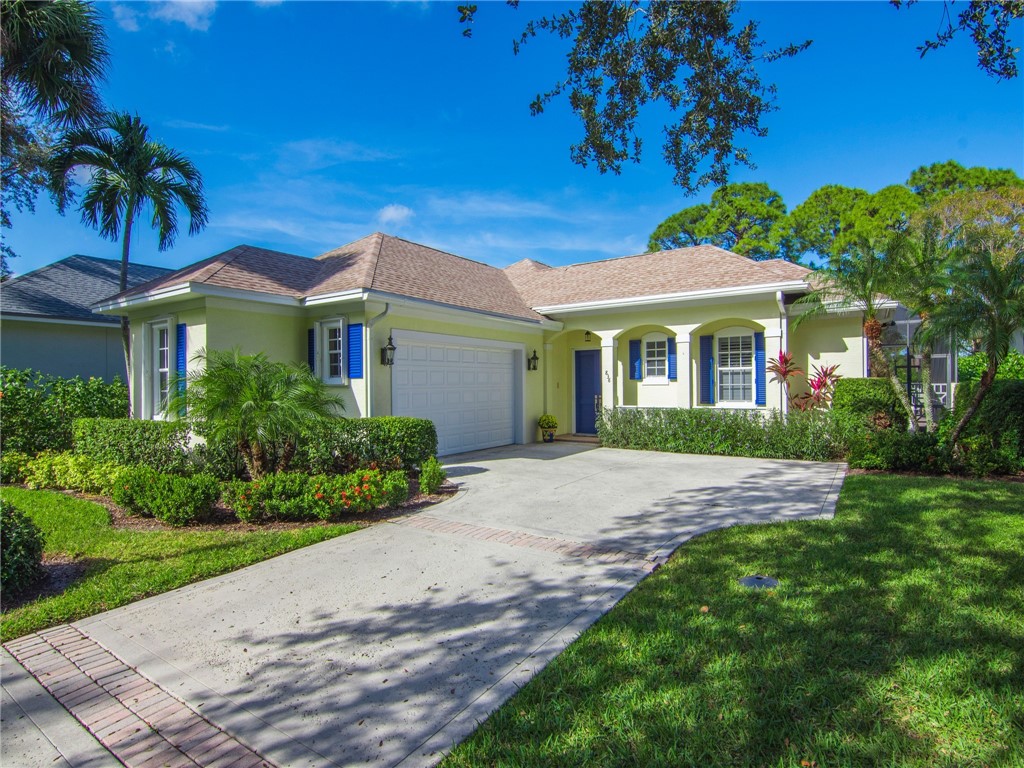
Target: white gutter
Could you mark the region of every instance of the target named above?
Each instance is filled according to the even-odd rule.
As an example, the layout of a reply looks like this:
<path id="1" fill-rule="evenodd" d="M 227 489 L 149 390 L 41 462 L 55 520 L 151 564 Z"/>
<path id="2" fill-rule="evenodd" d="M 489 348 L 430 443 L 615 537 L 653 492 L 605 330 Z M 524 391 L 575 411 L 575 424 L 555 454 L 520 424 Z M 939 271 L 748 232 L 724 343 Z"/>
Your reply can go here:
<path id="1" fill-rule="evenodd" d="M 366 292 L 366 301 L 375 300 L 416 311 L 430 311 L 435 317 L 439 312 L 446 313 L 460 319 L 467 315 L 473 316 L 475 324 L 489 323 L 548 330 L 561 330 L 565 324 L 547 318 L 529 319 L 464 307 L 385 292 L 370 291 Z"/>
<path id="2" fill-rule="evenodd" d="M 809 286 L 805 281 L 788 281 L 783 282 L 740 287 L 735 287 L 627 298 L 567 304 L 540 306 L 534 307 L 535 311 L 542 314 L 555 314 L 587 311 L 631 308 L 669 303 L 753 295 L 791 290 L 807 290 Z"/>
<path id="3" fill-rule="evenodd" d="M 371 350 L 370 343 L 372 339 L 372 331 L 377 322 L 388 314 L 390 310 L 390 303 L 385 303 L 384 311 L 367 321 L 366 326 L 366 338 L 364 341 L 364 357 L 366 392 L 366 412 L 365 416 L 369 417 L 373 415 L 373 400 L 372 371 L 374 367 L 372 358 L 372 354 L 366 354 Z"/>

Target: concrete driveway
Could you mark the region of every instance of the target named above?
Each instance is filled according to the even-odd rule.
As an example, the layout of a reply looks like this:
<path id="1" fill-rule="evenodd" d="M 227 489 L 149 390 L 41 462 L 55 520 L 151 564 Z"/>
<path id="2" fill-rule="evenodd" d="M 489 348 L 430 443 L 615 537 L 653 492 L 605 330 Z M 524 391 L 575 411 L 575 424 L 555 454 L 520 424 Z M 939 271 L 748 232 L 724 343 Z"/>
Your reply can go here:
<path id="1" fill-rule="evenodd" d="M 230 765 L 260 765 L 259 757 L 276 766 L 432 765 L 687 538 L 709 529 L 736 524 L 832 516 L 844 465 L 631 452 L 567 443 L 508 447 L 450 458 L 448 476 L 462 488 L 456 497 L 436 507 L 76 623 L 57 634 L 8 645 L 15 654 L 65 645 L 94 660 L 108 652 L 136 671 L 119 673 L 135 693 L 153 682 L 224 733 L 217 759 L 177 746 L 191 764 L 228 765 L 225 749 L 240 749 Z M 258 754 L 247 764 L 245 748 Z M 12 724 L 4 718 L 5 742 Z"/>

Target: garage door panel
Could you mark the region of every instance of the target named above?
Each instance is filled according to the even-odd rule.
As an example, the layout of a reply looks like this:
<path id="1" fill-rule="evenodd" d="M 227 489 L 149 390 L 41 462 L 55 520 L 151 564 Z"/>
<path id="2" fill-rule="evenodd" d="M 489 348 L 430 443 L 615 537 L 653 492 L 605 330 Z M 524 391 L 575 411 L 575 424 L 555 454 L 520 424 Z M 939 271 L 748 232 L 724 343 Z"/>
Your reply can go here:
<path id="1" fill-rule="evenodd" d="M 392 373 L 392 413 L 431 419 L 437 428 L 440 455 L 508 444 L 515 441 L 514 356 L 511 350 L 448 340 L 433 342 L 402 340 Z"/>

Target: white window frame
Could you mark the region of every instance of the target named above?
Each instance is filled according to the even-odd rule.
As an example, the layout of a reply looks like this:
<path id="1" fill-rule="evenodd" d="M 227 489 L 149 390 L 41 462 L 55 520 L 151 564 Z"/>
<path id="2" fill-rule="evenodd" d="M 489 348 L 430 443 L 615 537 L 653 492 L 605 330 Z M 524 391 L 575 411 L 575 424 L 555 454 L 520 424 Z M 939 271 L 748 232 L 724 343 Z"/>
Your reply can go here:
<path id="1" fill-rule="evenodd" d="M 324 383 L 334 386 L 344 386 L 348 384 L 347 367 L 347 348 L 346 319 L 341 317 L 323 319 L 316 323 L 315 337 L 316 341 L 315 349 L 318 366 L 318 374 Z M 336 353 L 338 357 L 338 376 L 331 375 L 331 364 L 330 335 L 333 330 L 338 331 L 339 348 Z"/>
<path id="2" fill-rule="evenodd" d="M 163 369 L 159 365 L 159 344 L 161 331 L 167 331 L 167 358 L 166 363 L 167 385 L 167 397 L 175 374 L 176 352 L 175 324 L 172 318 L 165 318 L 145 324 L 143 363 L 144 367 L 144 416 L 154 420 L 163 420 L 167 418 L 166 403 L 161 403 L 160 373 Z"/>
<path id="3" fill-rule="evenodd" d="M 757 385 L 755 335 L 755 329 L 743 327 L 729 327 L 714 334 L 713 349 L 715 372 L 715 405 L 727 408 L 748 407 L 755 407 Z M 722 362 L 722 355 L 720 347 L 720 340 L 728 338 L 749 338 L 750 348 L 750 366 L 735 366 L 723 367 Z M 731 372 L 749 370 L 751 394 L 749 399 L 727 400 L 722 397 L 723 387 L 723 371 Z"/>
<path id="4" fill-rule="evenodd" d="M 641 380 L 644 385 L 661 386 L 669 384 L 668 371 L 668 335 L 660 332 L 653 332 L 644 335 L 641 339 L 641 355 L 642 375 Z M 659 375 L 649 375 L 648 370 L 648 359 L 663 360 L 664 373 Z M 664 345 L 664 357 L 649 358 L 648 351 L 648 344 L 660 344 Z"/>

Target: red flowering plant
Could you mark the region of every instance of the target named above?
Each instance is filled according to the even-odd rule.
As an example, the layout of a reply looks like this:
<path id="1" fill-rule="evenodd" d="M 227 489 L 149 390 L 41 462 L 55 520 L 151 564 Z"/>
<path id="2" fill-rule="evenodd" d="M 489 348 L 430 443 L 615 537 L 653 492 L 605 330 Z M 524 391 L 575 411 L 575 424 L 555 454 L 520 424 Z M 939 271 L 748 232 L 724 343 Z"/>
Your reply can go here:
<path id="1" fill-rule="evenodd" d="M 836 371 L 839 365 L 821 366 L 815 366 L 812 375 L 808 376 L 809 391 L 800 394 L 793 403 L 798 409 L 806 411 L 821 408 L 826 408 L 830 406 L 836 382 L 842 377 Z"/>
<path id="2" fill-rule="evenodd" d="M 793 403 L 793 398 L 790 393 L 790 381 L 799 375 L 806 374 L 803 370 L 794 364 L 794 358 L 793 354 L 780 350 L 777 358 L 771 358 L 768 362 L 766 366 L 768 373 L 772 374 L 771 382 L 782 383 L 786 396 L 788 402 Z"/>

